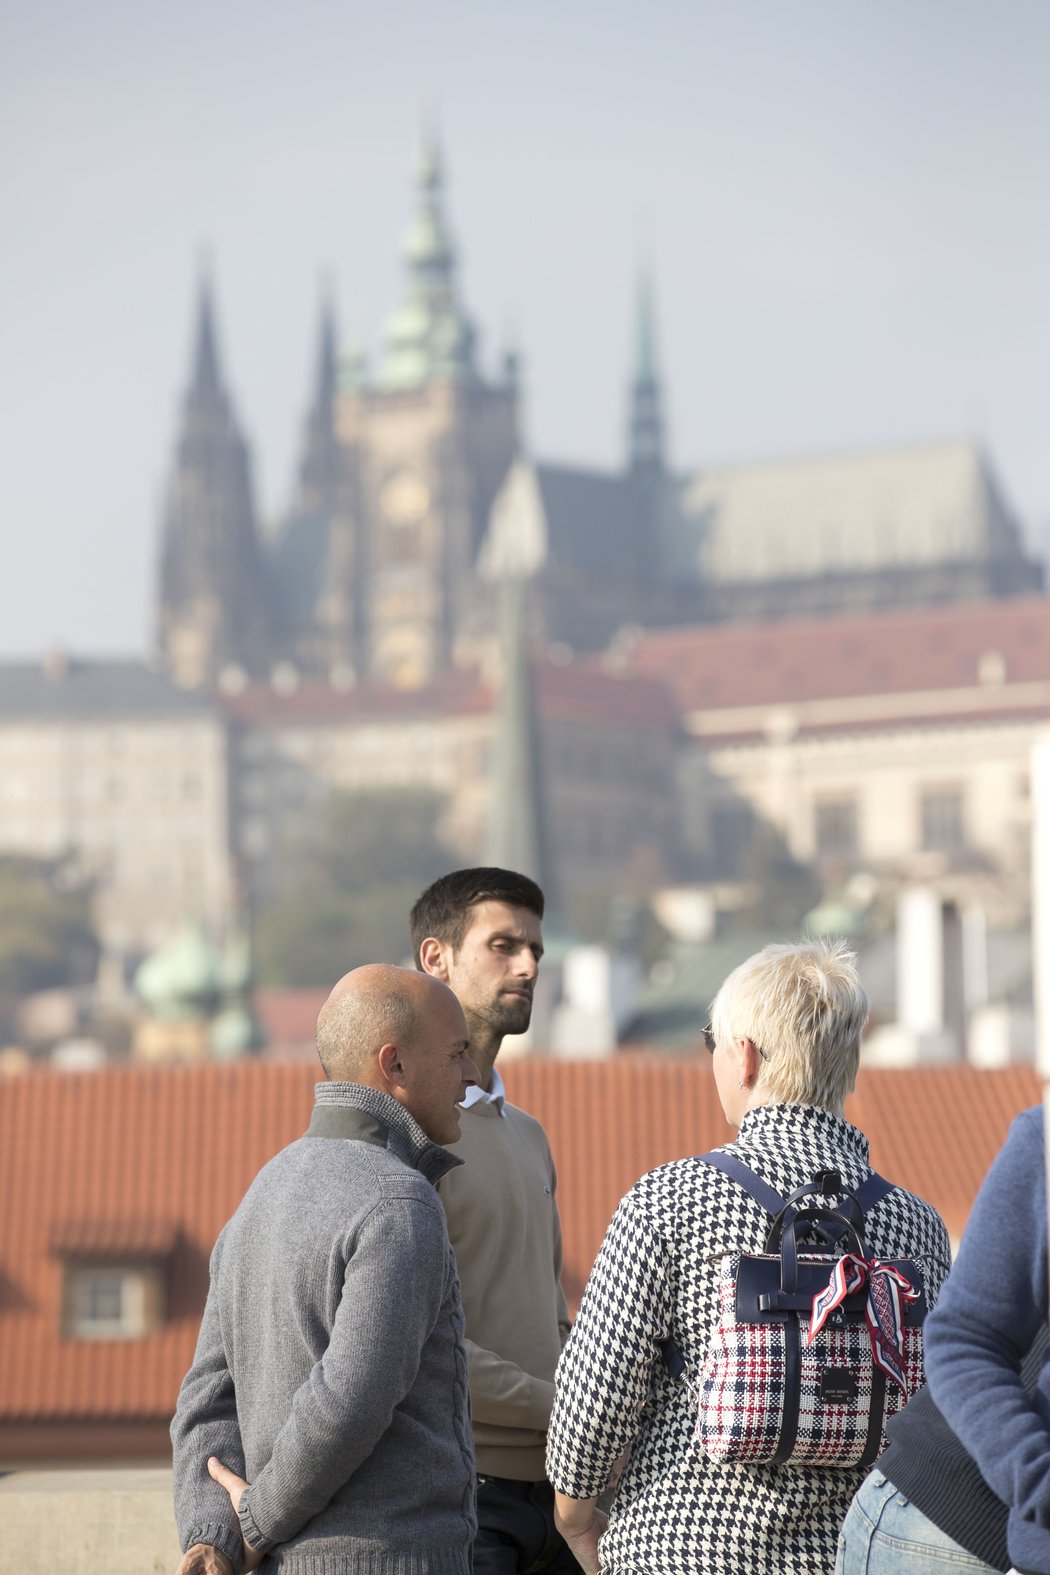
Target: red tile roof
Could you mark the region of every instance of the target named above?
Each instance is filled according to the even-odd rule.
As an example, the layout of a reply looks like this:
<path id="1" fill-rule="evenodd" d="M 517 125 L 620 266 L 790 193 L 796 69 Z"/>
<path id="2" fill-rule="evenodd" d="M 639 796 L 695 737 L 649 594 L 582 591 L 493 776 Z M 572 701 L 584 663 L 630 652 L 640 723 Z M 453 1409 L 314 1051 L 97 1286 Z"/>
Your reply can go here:
<path id="1" fill-rule="evenodd" d="M 1008 684 L 1050 681 L 1050 597 L 1023 597 L 969 604 L 864 614 L 793 622 L 656 630 L 643 633 L 621 658 L 629 672 L 657 676 L 671 684 L 684 711 L 792 703 L 859 696 L 987 687 L 993 693 L 997 666 Z"/>
<path id="2" fill-rule="evenodd" d="M 178 1228 L 173 1222 L 154 1219 L 88 1217 L 82 1216 L 56 1223 L 52 1230 L 48 1244 L 51 1251 L 61 1257 L 148 1261 L 165 1260 L 173 1251 L 178 1239 Z"/>
<path id="3" fill-rule="evenodd" d="M 484 712 L 491 708 L 491 694 L 474 670 L 450 669 L 420 688 L 400 688 L 367 678 L 344 689 L 312 679 L 303 679 L 294 688 L 283 690 L 263 684 L 251 684 L 238 693 L 215 696 L 229 716 L 246 723 L 301 724 L 346 722 L 358 719 L 387 719 L 436 715 L 449 716 Z"/>
<path id="4" fill-rule="evenodd" d="M 303 725 L 450 717 L 489 713 L 496 702 L 493 689 L 476 670 L 448 670 L 420 689 L 401 689 L 369 679 L 344 690 L 306 679 L 288 693 L 255 683 L 236 694 L 217 697 L 229 716 L 246 724 Z M 673 730 L 678 724 L 677 704 L 663 677 L 640 673 L 608 673 L 593 665 L 539 660 L 532 664 L 537 706 L 541 717 L 558 720 L 612 722 Z"/>
<path id="5" fill-rule="evenodd" d="M 165 1419 L 193 1352 L 207 1281 L 207 1258 L 218 1231 L 262 1163 L 306 1128 L 315 1076 L 312 1064 L 252 1062 L 191 1068 L 115 1068 L 84 1074 L 30 1073 L 0 1083 L 0 1424 L 53 1419 Z M 639 1174 L 657 1164 L 728 1140 L 707 1063 L 633 1056 L 606 1062 L 570 1064 L 540 1059 L 510 1063 L 505 1070 L 511 1097 L 537 1115 L 549 1133 L 558 1168 L 569 1299 L 576 1301 L 615 1204 Z M 1016 1113 L 1040 1097 L 1032 1069 L 981 1072 L 966 1068 L 864 1072 L 848 1112 L 871 1137 L 873 1162 L 884 1174 L 930 1198 L 958 1237 L 981 1179 Z M 82 1250 L 168 1252 L 168 1318 L 159 1333 L 141 1340 L 92 1342 L 62 1337 L 60 1324 L 62 1253 L 75 1249 L 74 1223 L 83 1226 Z"/>
<path id="6" fill-rule="evenodd" d="M 308 1046 L 312 1056 L 317 1018 L 329 992 L 325 989 L 300 988 L 296 989 L 262 989 L 254 991 L 252 999 L 253 1009 L 264 1032 L 267 1045 L 274 1047 L 277 1053 Z"/>

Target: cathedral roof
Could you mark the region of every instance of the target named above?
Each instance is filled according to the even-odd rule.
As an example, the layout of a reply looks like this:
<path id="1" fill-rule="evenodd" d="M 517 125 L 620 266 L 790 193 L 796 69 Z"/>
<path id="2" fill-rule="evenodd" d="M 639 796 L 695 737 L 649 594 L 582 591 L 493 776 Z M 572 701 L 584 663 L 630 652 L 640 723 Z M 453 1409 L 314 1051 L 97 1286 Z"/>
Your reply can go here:
<path id="1" fill-rule="evenodd" d="M 506 572 L 534 574 L 551 565 L 592 574 L 629 576 L 638 559 L 635 538 L 639 525 L 638 494 L 630 480 L 620 475 L 521 459 L 512 466 L 493 505 L 487 534 L 481 550 L 480 566 L 483 576 L 497 578 Z"/>
<path id="2" fill-rule="evenodd" d="M 662 583 L 708 585 L 804 580 L 839 573 L 875 573 L 887 569 L 1024 559 L 1023 542 L 979 446 L 967 440 L 906 446 L 812 460 L 721 467 L 667 480 L 659 513 L 659 540 L 650 558 L 653 576 Z M 632 476 L 521 459 L 512 469 L 494 506 L 482 556 L 482 572 L 495 573 L 508 561 L 517 572 L 554 568 L 630 579 L 638 573 L 638 532 L 645 529 L 642 501 Z"/>
<path id="3" fill-rule="evenodd" d="M 679 483 L 675 507 L 666 512 L 663 548 L 664 572 L 715 583 L 799 579 L 839 572 L 873 572 L 890 567 L 984 560 L 1021 555 L 1020 538 L 978 444 L 962 440 L 900 446 L 853 454 L 703 470 Z"/>

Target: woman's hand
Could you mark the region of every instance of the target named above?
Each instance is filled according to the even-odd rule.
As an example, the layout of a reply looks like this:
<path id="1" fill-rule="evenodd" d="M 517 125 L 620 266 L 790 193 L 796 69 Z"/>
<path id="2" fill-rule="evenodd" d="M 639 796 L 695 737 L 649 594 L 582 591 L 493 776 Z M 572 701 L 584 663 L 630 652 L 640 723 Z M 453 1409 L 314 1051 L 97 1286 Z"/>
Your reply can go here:
<path id="1" fill-rule="evenodd" d="M 578 1500 L 555 1492 L 555 1524 L 586 1575 L 599 1575 L 598 1541 L 608 1526 L 608 1516 L 597 1508 L 597 1498 Z"/>
<path id="2" fill-rule="evenodd" d="M 239 1515 L 241 1499 L 249 1484 L 246 1480 L 238 1476 L 214 1457 L 208 1459 L 208 1470 L 211 1477 L 228 1492 L 234 1512 Z M 242 1538 L 244 1551 L 243 1571 L 247 1573 L 256 1569 L 264 1556 L 262 1552 L 258 1551 Z"/>

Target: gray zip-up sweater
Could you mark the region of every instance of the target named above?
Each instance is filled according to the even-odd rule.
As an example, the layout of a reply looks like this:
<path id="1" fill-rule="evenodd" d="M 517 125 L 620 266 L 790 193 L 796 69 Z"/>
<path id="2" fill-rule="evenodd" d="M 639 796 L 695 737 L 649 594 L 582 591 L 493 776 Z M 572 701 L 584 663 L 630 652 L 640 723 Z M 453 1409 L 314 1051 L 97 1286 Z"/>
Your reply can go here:
<path id="1" fill-rule="evenodd" d="M 359 1084 L 320 1084 L 309 1131 L 263 1167 L 219 1237 L 211 1258 L 211 1284 L 193 1364 L 182 1386 L 172 1427 L 176 1516 L 183 1549 L 201 1541 L 219 1548 L 241 1567 L 241 1536 L 272 1555 L 263 1567 L 290 1575 L 468 1575 L 474 1529 L 474 1468 L 459 1283 L 434 1182 L 458 1161 L 431 1142 L 397 1100 Z M 210 1454 L 249 1480 L 238 1524 L 227 1495 L 206 1473 Z"/>

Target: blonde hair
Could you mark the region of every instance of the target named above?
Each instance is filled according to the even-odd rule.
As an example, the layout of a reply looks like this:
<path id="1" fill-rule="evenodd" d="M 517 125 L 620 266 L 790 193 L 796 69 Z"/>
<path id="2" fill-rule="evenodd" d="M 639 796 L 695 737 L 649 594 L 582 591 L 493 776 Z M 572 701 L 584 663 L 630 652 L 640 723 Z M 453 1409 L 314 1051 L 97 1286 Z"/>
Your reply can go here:
<path id="1" fill-rule="evenodd" d="M 748 1037 L 764 1054 L 759 1086 L 780 1102 L 839 1108 L 854 1086 L 859 1062 L 861 1035 L 868 1017 L 868 1000 L 860 982 L 855 955 L 842 940 L 815 940 L 794 944 L 771 944 L 738 966 L 723 983 L 711 1007 L 711 1023 L 717 1040 L 730 1041 Z"/>

